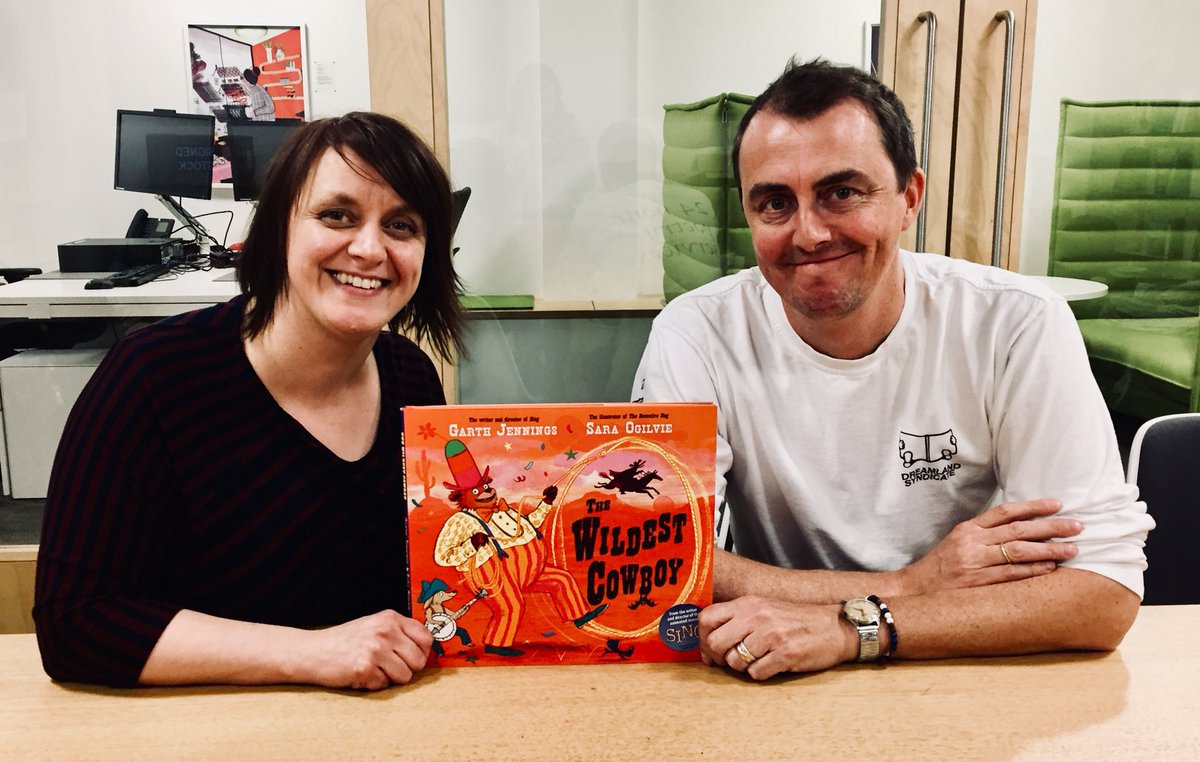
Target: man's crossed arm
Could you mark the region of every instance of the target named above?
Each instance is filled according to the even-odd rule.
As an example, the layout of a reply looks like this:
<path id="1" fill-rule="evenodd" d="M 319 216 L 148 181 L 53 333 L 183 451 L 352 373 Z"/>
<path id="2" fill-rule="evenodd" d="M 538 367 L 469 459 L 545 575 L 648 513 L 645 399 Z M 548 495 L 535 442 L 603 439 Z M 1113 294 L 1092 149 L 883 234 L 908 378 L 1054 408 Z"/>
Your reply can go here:
<path id="1" fill-rule="evenodd" d="M 933 658 L 1011 654 L 1067 650 L 1109 650 L 1117 646 L 1136 615 L 1140 601 L 1137 595 L 1117 582 L 1091 572 L 1057 566 L 1076 555 L 1073 543 L 1052 539 L 1072 537 L 1083 529 L 1077 520 L 1052 517 L 1061 507 L 1055 500 L 1038 500 L 998 505 L 959 525 L 923 558 L 898 571 L 877 573 L 780 569 L 718 550 L 714 564 L 714 598 L 719 601 L 701 613 L 702 656 L 706 663 L 727 665 L 760 680 L 783 671 L 815 671 L 857 658 L 859 638 L 855 629 L 841 614 L 842 600 L 878 594 L 892 611 L 898 638 L 894 658 Z M 885 623 L 880 630 L 881 653 L 887 653 L 890 633 Z M 735 649 L 740 644 L 755 658 L 749 663 Z"/>

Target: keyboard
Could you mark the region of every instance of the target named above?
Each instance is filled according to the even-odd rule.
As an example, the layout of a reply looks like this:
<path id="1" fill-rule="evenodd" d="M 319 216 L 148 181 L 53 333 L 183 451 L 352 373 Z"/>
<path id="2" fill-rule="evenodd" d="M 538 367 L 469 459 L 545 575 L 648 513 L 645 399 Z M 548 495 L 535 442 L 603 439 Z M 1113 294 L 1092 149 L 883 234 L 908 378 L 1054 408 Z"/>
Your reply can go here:
<path id="1" fill-rule="evenodd" d="M 114 273 L 110 275 L 90 280 L 85 284 L 85 289 L 104 289 L 118 287 L 131 287 L 138 286 L 151 281 L 164 274 L 168 273 L 172 268 L 172 264 L 158 263 L 138 266 Z"/>

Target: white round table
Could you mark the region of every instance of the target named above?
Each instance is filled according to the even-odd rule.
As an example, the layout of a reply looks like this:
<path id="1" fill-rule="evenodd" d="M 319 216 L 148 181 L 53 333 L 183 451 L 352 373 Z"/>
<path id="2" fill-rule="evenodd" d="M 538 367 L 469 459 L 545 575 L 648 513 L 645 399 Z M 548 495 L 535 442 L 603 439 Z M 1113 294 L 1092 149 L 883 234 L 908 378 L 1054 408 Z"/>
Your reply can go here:
<path id="1" fill-rule="evenodd" d="M 1053 276 L 1032 275 L 1028 276 L 1042 283 L 1069 301 L 1090 299 L 1102 297 L 1108 292 L 1108 286 L 1100 282 L 1076 278 Z"/>

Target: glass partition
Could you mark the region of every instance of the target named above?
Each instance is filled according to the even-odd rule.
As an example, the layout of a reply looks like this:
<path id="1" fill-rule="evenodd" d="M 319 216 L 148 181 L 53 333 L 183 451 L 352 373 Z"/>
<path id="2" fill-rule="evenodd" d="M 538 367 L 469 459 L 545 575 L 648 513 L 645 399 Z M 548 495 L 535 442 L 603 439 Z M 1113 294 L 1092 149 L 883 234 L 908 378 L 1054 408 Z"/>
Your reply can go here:
<path id="1" fill-rule="evenodd" d="M 573 317 L 539 312 L 505 315 L 499 313 L 477 312 L 469 320 L 466 340 L 470 352 L 457 362 L 457 388 L 460 401 L 475 403 L 504 403 L 517 401 L 531 403 L 629 401 L 635 371 L 649 334 L 652 315 L 575 313 Z"/>
<path id="2" fill-rule="evenodd" d="M 738 109 L 777 75 L 787 59 L 819 56 L 868 69 L 872 59 L 872 30 L 878 30 L 879 74 L 905 99 L 920 141 L 927 118 L 947 129 L 932 131 L 925 212 L 943 228 L 925 249 L 1039 275 L 1082 275 L 1106 283 L 1114 297 L 1096 301 L 1080 318 L 1130 316 L 1133 305 L 1175 303 L 1187 324 L 1170 403 L 1181 410 L 1200 394 L 1195 329 L 1200 242 L 1197 235 L 1196 116 L 1200 106 L 1197 48 L 1190 39 L 1200 6 L 1181 0 L 1131 6 L 1118 0 L 859 0 L 831 3 L 814 0 L 610 0 L 445 0 L 445 22 L 451 171 L 456 183 L 474 188 L 473 202 L 459 230 L 457 263 L 471 293 L 530 295 L 534 302 L 573 300 L 616 309 L 658 301 L 754 261 L 735 192 L 724 164 Z M 574 345 L 591 357 L 619 332 L 592 320 L 573 328 L 554 361 L 575 362 Z M 1130 104 L 1128 124 L 1067 128 L 1065 102 L 1083 103 L 1111 115 L 1119 104 Z M 515 325 L 509 339 L 516 367 L 536 367 L 547 344 L 516 340 Z M 1102 214 L 1083 214 L 1071 194 L 1084 186 L 1114 208 Z M 1064 156 L 1064 146 L 1095 139 L 1079 150 L 1108 157 L 1090 170 Z M 938 17 L 937 78 L 925 72 L 933 53 L 931 14 Z M 1154 143 L 1140 153 L 1120 146 L 1141 136 Z M 1139 208 L 1162 201 L 1161 225 Z M 1105 233 L 1127 218 L 1125 237 Z M 1166 278 L 1172 299 L 1153 295 Z M 1123 405 L 1106 385 L 1114 410 Z M 1111 387 L 1128 383 L 1124 370 Z M 476 327 L 473 344 L 487 333 Z"/>
<path id="3" fill-rule="evenodd" d="M 754 261 L 728 166 L 728 144 L 746 101 L 776 77 L 790 57 L 818 57 L 864 67 L 870 65 L 870 30 L 880 19 L 879 0 L 854 0 L 836 3 L 784 1 L 592 0 L 445 0 L 445 20 L 451 173 L 456 186 L 471 186 L 472 200 L 456 234 L 456 264 L 471 294 L 521 294 L 535 297 L 533 316 L 477 314 L 471 319 L 467 355 L 458 361 L 458 400 L 466 402 L 626 401 L 650 325 L 651 315 L 615 317 L 591 310 L 644 309 L 685 290 Z M 539 312 L 539 305 L 573 303 L 578 312 Z"/>
<path id="4" fill-rule="evenodd" d="M 457 265 L 471 292 L 481 294 L 528 294 L 548 300 L 592 299 L 608 302 L 663 295 L 664 255 L 664 122 L 666 106 L 701 102 L 726 93 L 756 94 L 779 73 L 789 57 L 809 58 L 820 55 L 841 63 L 869 66 L 869 30 L 880 18 L 879 0 L 850 0 L 836 3 L 787 1 L 594 0 L 446 0 L 445 19 L 451 171 L 456 184 L 473 188 L 472 202 L 457 234 Z M 682 194 L 666 220 L 668 240 L 685 258 L 692 251 L 703 267 L 719 256 L 728 202 L 710 193 Z M 717 127 L 704 127 L 713 140 L 684 146 L 702 166 L 706 148 L 721 152 Z"/>

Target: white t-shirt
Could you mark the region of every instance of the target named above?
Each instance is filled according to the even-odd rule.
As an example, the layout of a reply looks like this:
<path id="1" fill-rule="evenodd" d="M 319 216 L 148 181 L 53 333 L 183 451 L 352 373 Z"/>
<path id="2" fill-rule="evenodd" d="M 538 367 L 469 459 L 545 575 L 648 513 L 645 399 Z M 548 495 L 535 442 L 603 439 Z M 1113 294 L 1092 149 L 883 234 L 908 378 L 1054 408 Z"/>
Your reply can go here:
<path id="1" fill-rule="evenodd" d="M 835 359 L 813 350 L 790 328 L 780 298 L 756 267 L 725 277 L 675 299 L 657 317 L 635 379 L 633 398 L 649 401 L 715 401 L 718 406 L 718 504 L 718 542 L 724 544 L 727 530 L 741 555 L 787 568 L 881 571 L 898 569 L 921 557 L 959 523 L 1000 502 L 1049 497 L 1062 501 L 1062 515 L 1079 519 L 1085 528 L 1074 538 L 1080 553 L 1064 565 L 1094 571 L 1143 594 L 1144 540 L 1153 523 L 1133 486 L 1126 485 L 1111 419 L 1092 375 L 1076 323 L 1064 299 L 1024 276 L 941 256 L 900 252 L 905 275 L 905 303 L 895 329 L 872 354 L 857 360 Z"/>

